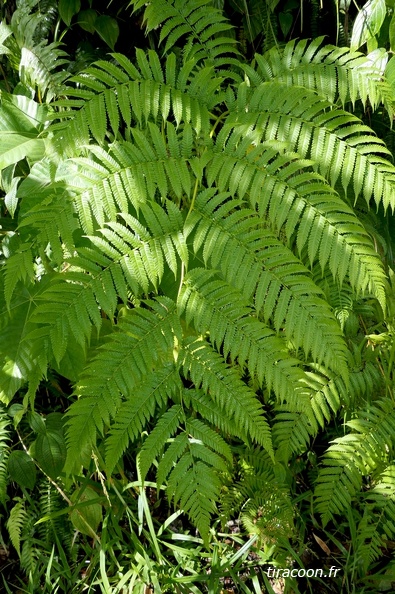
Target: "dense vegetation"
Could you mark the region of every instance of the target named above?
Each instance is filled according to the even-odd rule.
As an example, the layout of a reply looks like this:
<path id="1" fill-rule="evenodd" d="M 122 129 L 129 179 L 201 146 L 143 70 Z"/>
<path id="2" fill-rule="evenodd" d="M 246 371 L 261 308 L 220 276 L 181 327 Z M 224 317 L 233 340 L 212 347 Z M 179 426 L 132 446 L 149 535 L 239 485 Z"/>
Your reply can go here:
<path id="1" fill-rule="evenodd" d="M 62 593 L 233 592 L 373 592 L 390 590 L 395 579 L 392 552 L 395 538 L 394 245 L 395 168 L 392 155 L 395 94 L 395 25 L 394 2 L 369 0 L 360 12 L 350 4 L 307 2 L 212 2 L 208 0 L 137 0 L 117 5 L 75 0 L 23 0 L 3 3 L 0 36 L 1 291 L 0 296 L 0 571 L 3 591 Z M 274 579 L 268 568 L 323 568 L 328 577 Z M 329 578 L 329 567 L 341 569 Z"/>

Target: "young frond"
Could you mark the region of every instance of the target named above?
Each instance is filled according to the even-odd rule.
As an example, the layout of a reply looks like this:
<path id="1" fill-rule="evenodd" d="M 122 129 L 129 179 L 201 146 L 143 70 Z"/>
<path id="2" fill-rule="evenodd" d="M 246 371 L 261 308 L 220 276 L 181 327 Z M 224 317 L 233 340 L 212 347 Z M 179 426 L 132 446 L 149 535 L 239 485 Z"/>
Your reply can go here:
<path id="1" fill-rule="evenodd" d="M 219 269 L 227 282 L 239 290 L 247 302 L 253 298 L 257 312 L 267 323 L 271 318 L 277 334 L 284 330 L 287 338 L 293 340 L 296 348 L 303 347 L 306 358 L 311 354 L 316 361 L 330 360 L 335 369 L 346 368 L 346 348 L 339 326 L 326 302 L 322 299 L 323 295 L 320 289 L 312 281 L 310 273 L 292 252 L 267 229 L 263 227 L 261 217 L 239 200 L 231 200 L 227 194 L 216 194 L 214 190 L 208 190 L 199 194 L 194 205 L 194 210 L 186 221 L 187 233 L 194 227 L 194 241 L 193 246 L 196 254 L 201 250 L 205 265 L 210 264 L 211 269 Z"/>

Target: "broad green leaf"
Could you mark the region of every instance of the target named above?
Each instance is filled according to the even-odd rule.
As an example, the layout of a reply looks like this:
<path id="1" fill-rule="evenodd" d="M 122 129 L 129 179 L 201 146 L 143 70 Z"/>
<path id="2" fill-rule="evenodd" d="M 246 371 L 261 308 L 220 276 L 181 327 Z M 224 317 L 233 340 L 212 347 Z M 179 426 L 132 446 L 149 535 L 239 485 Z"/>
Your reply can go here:
<path id="1" fill-rule="evenodd" d="M 17 191 L 19 182 L 22 177 L 16 176 L 12 180 L 10 189 L 8 191 L 4 199 L 5 204 L 11 216 L 14 217 L 15 213 L 18 203 Z"/>
<path id="2" fill-rule="evenodd" d="M 292 14 L 289 12 L 280 12 L 279 15 L 279 19 L 281 30 L 285 38 L 287 36 L 292 26 L 293 20 Z"/>
<path id="3" fill-rule="evenodd" d="M 39 160 L 45 155 L 45 144 L 44 140 L 33 136 L 22 135 L 10 132 L 0 132 L 0 170 L 27 157 L 31 163 Z"/>
<path id="4" fill-rule="evenodd" d="M 369 0 L 363 7 L 358 14 L 355 20 L 352 32 L 350 48 L 351 46 L 351 50 L 356 50 L 375 36 L 380 30 L 386 15 L 386 5 L 385 0 Z"/>
<path id="5" fill-rule="evenodd" d="M 3 54 L 7 54 L 11 51 L 7 47 L 3 45 L 4 41 L 11 35 L 12 35 L 12 31 L 10 27 L 3 21 L 1 22 L 0 23 L 0 55 Z"/>
<path id="6" fill-rule="evenodd" d="M 1 94 L 0 117 L 0 128 L 1 132 L 5 131 L 23 134 L 32 133 L 36 134 L 42 130 L 46 121 L 47 113 L 47 108 L 24 95 L 13 95 L 3 92 Z"/>
<path id="7" fill-rule="evenodd" d="M 388 31 L 391 52 L 392 51 L 393 53 L 395 49 L 395 12 L 394 12 L 391 19 L 389 26 L 389 33 Z"/>
<path id="8" fill-rule="evenodd" d="M 36 481 L 36 468 L 34 462 L 26 452 L 21 450 L 12 451 L 8 459 L 8 471 L 12 480 L 16 482 L 19 486 L 30 489 L 33 489 Z"/>
<path id="9" fill-rule="evenodd" d="M 34 411 L 32 411 L 28 413 L 28 418 L 29 424 L 32 429 L 35 433 L 43 434 L 43 436 L 46 432 L 46 425 L 44 420 L 41 415 Z"/>
<path id="10" fill-rule="evenodd" d="M 36 286 L 26 286 L 20 291 L 15 293 L 10 305 L 9 311 L 3 299 L 0 299 L 0 400 L 8 404 L 18 389 L 27 381 L 34 362 L 32 355 L 31 344 L 25 337 L 32 328 L 30 321 L 30 316 L 35 306 L 34 297 L 40 287 Z"/>
<path id="11" fill-rule="evenodd" d="M 95 23 L 98 15 L 96 11 L 92 9 L 88 9 L 79 12 L 78 16 L 77 21 L 80 27 L 84 30 L 90 33 L 95 33 Z"/>
<path id="12" fill-rule="evenodd" d="M 40 160 L 45 155 L 45 140 L 38 137 L 43 128 L 47 113 L 45 108 L 27 97 L 22 95 L 11 95 L 7 93 L 2 93 L 1 97 L 0 116 L 0 170 L 25 158 L 32 162 Z"/>
<path id="13" fill-rule="evenodd" d="M 83 534 L 90 536 L 94 536 L 102 519 L 102 506 L 97 503 L 93 503 L 90 505 L 84 505 L 79 508 L 76 506 L 72 511 L 70 515 L 71 521 L 75 528 Z M 88 486 L 85 489 L 79 498 L 77 503 L 83 503 L 92 500 L 97 500 L 98 496 L 94 489 Z M 71 498 L 74 504 L 77 500 L 78 492 L 75 492 Z"/>
<path id="14" fill-rule="evenodd" d="M 58 10 L 61 17 L 64 22 L 69 26 L 71 22 L 72 17 L 79 12 L 81 4 L 80 0 L 59 0 L 58 6 Z"/>
<path id="15" fill-rule="evenodd" d="M 35 456 L 39 465 L 46 474 L 51 478 L 55 480 L 59 475 L 62 470 L 65 463 L 67 454 L 65 442 L 63 436 L 58 432 L 48 432 L 45 434 L 39 434 L 35 443 Z"/>
<path id="16" fill-rule="evenodd" d="M 45 421 L 47 432 L 54 432 L 63 435 L 64 427 L 64 418 L 62 413 L 58 412 L 54 412 L 48 414 Z"/>
<path id="17" fill-rule="evenodd" d="M 385 74 L 386 79 L 392 87 L 393 93 L 395 93 L 395 56 L 392 56 L 390 60 L 388 62 L 386 67 Z"/>
<path id="18" fill-rule="evenodd" d="M 119 29 L 117 21 L 112 17 L 105 15 L 101 15 L 96 19 L 95 23 L 95 27 L 96 31 L 109 47 L 113 50 L 119 35 Z"/>

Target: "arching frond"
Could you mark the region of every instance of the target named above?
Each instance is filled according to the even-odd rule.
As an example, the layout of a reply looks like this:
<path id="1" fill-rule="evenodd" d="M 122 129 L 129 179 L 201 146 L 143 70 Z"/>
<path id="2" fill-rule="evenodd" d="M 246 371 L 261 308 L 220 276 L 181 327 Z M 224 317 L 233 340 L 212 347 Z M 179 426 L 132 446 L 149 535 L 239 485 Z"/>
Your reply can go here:
<path id="1" fill-rule="evenodd" d="M 312 281 L 309 272 L 293 254 L 267 229 L 263 227 L 262 220 L 257 213 L 239 201 L 229 199 L 228 194 L 214 194 L 214 190 L 201 193 L 196 199 L 193 212 L 187 221 L 187 231 L 194 227 L 194 249 L 196 253 L 202 248 L 203 261 L 214 269 L 219 269 L 227 281 L 241 292 L 246 300 L 254 299 L 256 309 L 266 322 L 273 320 L 275 329 L 278 333 L 284 329 L 286 337 L 293 340 L 296 347 L 302 346 L 307 357 L 311 354 L 314 359 L 321 361 L 328 357 L 338 368 L 345 367 L 346 348 L 338 325 L 335 321 L 332 313 L 322 298 L 322 293 Z"/>
<path id="2" fill-rule="evenodd" d="M 100 61 L 69 81 L 69 85 L 65 92 L 68 98 L 54 102 L 60 109 L 54 114 L 54 118 L 59 121 L 51 127 L 56 132 L 55 145 L 60 152 L 72 152 L 74 147 L 88 145 L 91 135 L 98 144 L 102 144 L 107 135 L 107 129 L 111 130 L 115 139 L 122 137 L 122 132 L 133 126 L 145 127 L 148 121 L 164 121 L 173 120 L 178 127 L 182 121 L 190 124 L 197 133 L 208 130 L 209 112 L 219 100 L 217 89 L 222 79 L 216 78 L 211 67 L 198 72 L 191 80 L 190 75 L 195 62 L 190 60 L 179 70 L 174 54 L 169 54 L 163 70 L 157 54 L 150 50 L 147 55 L 142 50 L 136 49 L 137 67 L 121 54 L 112 54 L 116 64 Z"/>
<path id="3" fill-rule="evenodd" d="M 255 84 L 259 84 L 263 81 L 274 80 L 286 83 L 291 89 L 294 85 L 316 91 L 318 95 L 334 104 L 339 98 L 344 108 L 348 100 L 354 104 L 359 98 L 365 106 L 368 99 L 374 110 L 380 103 L 384 104 L 390 116 L 393 112 L 393 107 L 391 102 L 389 85 L 383 79 L 382 73 L 371 61 L 367 56 L 359 52 L 353 51 L 346 47 L 337 47 L 327 44 L 323 44 L 324 38 L 318 37 L 312 40 L 292 40 L 283 47 L 275 46 L 263 55 L 255 55 L 257 68 L 255 73 L 250 66 L 245 67 L 246 72 Z"/>
<path id="4" fill-rule="evenodd" d="M 363 124 L 356 116 L 337 108 L 312 91 L 299 87 L 290 88 L 286 83 L 271 81 L 263 83 L 250 91 L 245 82 L 240 85 L 236 100 L 232 105 L 232 115 L 229 119 L 229 126 L 237 129 L 240 134 L 250 139 L 250 145 L 269 140 L 277 140 L 289 143 L 290 148 L 304 158 L 311 158 L 319 171 L 330 180 L 333 187 L 338 179 L 345 189 L 352 187 L 356 200 L 361 193 L 368 203 L 373 197 L 377 205 L 383 203 L 385 210 L 388 206 L 395 207 L 394 181 L 395 177 L 395 168 L 388 159 L 390 153 L 383 141 L 373 134 L 371 129 Z"/>
<path id="5" fill-rule="evenodd" d="M 324 525 L 337 514 L 341 513 L 350 506 L 353 499 L 360 490 L 362 485 L 362 477 L 368 475 L 376 468 L 389 462 L 395 446 L 395 413 L 392 402 L 388 400 L 381 400 L 359 412 L 358 418 L 345 423 L 353 431 L 342 437 L 336 438 L 324 456 L 324 465 L 319 474 L 315 493 L 317 509 L 322 515 Z"/>
<path id="6" fill-rule="evenodd" d="M 207 0 L 155 0 L 148 5 L 142 0 L 131 0 L 134 10 L 145 7 L 144 16 L 147 32 L 154 30 L 160 26 L 160 44 L 166 41 L 164 52 L 165 54 L 182 39 L 183 43 L 183 53 L 184 61 L 192 60 L 196 62 L 207 60 L 217 66 L 228 65 L 233 62 L 232 57 L 237 54 L 235 47 L 236 41 L 228 33 L 232 28 L 225 18 L 222 11 L 215 7 Z"/>
<path id="7" fill-rule="evenodd" d="M 217 349 L 221 349 L 225 359 L 229 357 L 242 367 L 246 367 L 251 375 L 256 378 L 261 384 L 265 383 L 269 390 L 273 389 L 279 399 L 285 398 L 289 391 L 293 392 L 303 373 L 297 366 L 297 361 L 290 357 L 283 341 L 254 315 L 252 309 L 239 292 L 223 281 L 213 278 L 213 273 L 202 269 L 194 269 L 185 278 L 185 286 L 180 296 L 179 305 L 185 316 L 188 323 L 192 323 L 197 331 L 203 334 L 209 332 L 210 339 Z"/>
<path id="8" fill-rule="evenodd" d="M 328 266 L 334 277 L 342 283 L 347 275 L 356 293 L 368 289 L 374 293 L 384 308 L 385 302 L 385 275 L 378 255 L 375 251 L 371 239 L 353 211 L 321 177 L 308 170 L 307 163 L 300 160 L 297 156 L 279 151 L 277 146 L 266 144 L 254 146 L 249 134 L 240 142 L 237 132 L 228 138 L 225 132 L 219 135 L 212 159 L 207 166 L 209 184 L 215 183 L 221 191 L 227 191 L 243 199 L 248 198 L 253 207 L 278 230 L 282 230 L 289 241 L 296 239 L 296 247 L 301 254 L 304 249 L 311 266 L 317 259 L 323 271 Z"/>
<path id="9" fill-rule="evenodd" d="M 155 301 L 151 300 L 146 303 L 149 308 L 135 308 L 125 317 L 120 318 L 118 325 L 94 358 L 86 368 L 86 372 L 77 386 L 77 393 L 80 397 L 70 408 L 67 414 L 71 417 L 68 423 L 67 439 L 72 455 L 79 458 L 83 445 L 94 443 L 97 430 L 102 434 L 104 426 L 108 427 L 121 403 L 121 395 L 129 398 L 145 376 L 151 373 L 154 365 L 158 360 L 164 363 L 171 362 L 174 340 L 174 336 L 180 336 L 181 331 L 174 304 L 169 298 L 158 297 Z"/>

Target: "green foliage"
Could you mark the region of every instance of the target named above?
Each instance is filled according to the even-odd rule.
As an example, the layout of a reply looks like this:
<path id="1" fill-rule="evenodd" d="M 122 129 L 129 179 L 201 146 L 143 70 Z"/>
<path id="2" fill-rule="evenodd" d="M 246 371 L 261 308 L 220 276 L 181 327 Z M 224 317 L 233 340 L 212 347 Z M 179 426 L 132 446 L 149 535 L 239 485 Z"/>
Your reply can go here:
<path id="1" fill-rule="evenodd" d="M 136 49 L 134 57 L 115 52 L 70 77 L 62 67 L 69 61 L 56 41 L 36 40 L 41 20 L 30 6 L 17 8 L 10 25 L 0 29 L 1 50 L 23 85 L 2 93 L 0 111 L 0 162 L 5 218 L 13 217 L 13 231 L 2 230 L 0 320 L 0 399 L 8 406 L 15 397 L 17 410 L 0 411 L 0 502 L 7 504 L 5 489 L 8 477 L 18 484 L 7 526 L 33 592 L 43 580 L 34 570 L 41 546 L 49 566 L 59 567 L 73 550 L 72 525 L 79 533 L 79 552 L 93 538 L 92 561 L 108 593 L 125 566 L 114 562 L 115 542 L 134 547 L 120 585 L 162 588 L 189 583 L 181 573 L 183 555 L 172 575 L 160 553 L 164 545 L 177 557 L 177 546 L 160 537 L 176 518 L 172 514 L 159 533 L 150 512 L 165 501 L 186 514 L 208 552 L 216 537 L 212 527 L 220 514 L 224 524 L 237 516 L 262 549 L 272 546 L 276 558 L 287 564 L 291 540 L 299 527 L 296 506 L 312 496 L 311 509 L 321 514 L 323 527 L 363 508 L 354 540 L 360 568 L 368 569 L 394 534 L 393 419 L 393 302 L 391 246 L 370 221 L 382 221 L 395 208 L 395 169 L 389 149 L 363 118 L 365 108 L 393 114 L 392 90 L 370 57 L 354 51 L 323 44 L 323 40 L 290 42 L 247 61 L 239 52 L 235 32 L 222 11 L 207 0 L 131 2 L 133 12 L 143 11 L 144 28 L 161 51 Z M 67 24 L 83 17 L 80 3 L 59 3 L 60 18 Z M 94 26 L 111 48 L 116 42 L 99 14 Z M 222 569 L 241 559 L 252 543 L 231 556 Z M 255 592 L 266 579 L 250 573 Z M 313 448 L 325 453 L 319 469 Z M 200 571 L 191 563 L 190 584 Z M 209 592 L 219 585 L 206 575 Z M 58 526 L 67 515 L 66 528 L 58 534 Z M 70 583 L 74 579 L 69 568 L 63 570 Z"/>

